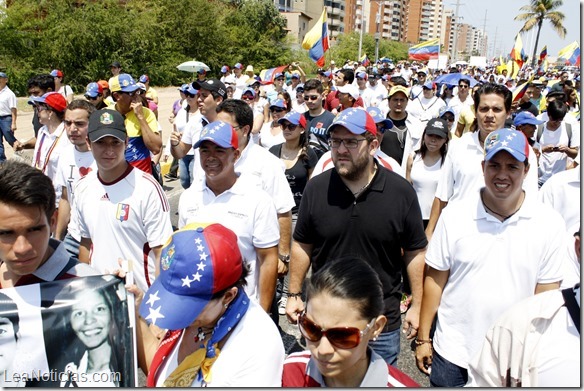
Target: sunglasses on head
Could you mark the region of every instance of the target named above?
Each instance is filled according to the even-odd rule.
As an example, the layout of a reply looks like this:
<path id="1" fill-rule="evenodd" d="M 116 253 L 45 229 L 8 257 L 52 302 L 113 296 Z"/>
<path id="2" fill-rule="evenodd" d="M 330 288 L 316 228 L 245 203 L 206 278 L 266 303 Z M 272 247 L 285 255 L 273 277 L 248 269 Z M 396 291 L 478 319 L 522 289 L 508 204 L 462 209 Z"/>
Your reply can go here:
<path id="1" fill-rule="evenodd" d="M 304 312 L 298 316 L 298 324 L 300 332 L 306 340 L 313 342 L 317 342 L 321 340 L 323 336 L 326 336 L 327 340 L 334 346 L 341 349 L 351 349 L 357 347 L 360 343 L 363 336 L 373 325 L 375 319 L 372 319 L 370 323 L 362 330 L 355 327 L 339 327 L 324 329 L 307 318 L 306 313 Z"/>

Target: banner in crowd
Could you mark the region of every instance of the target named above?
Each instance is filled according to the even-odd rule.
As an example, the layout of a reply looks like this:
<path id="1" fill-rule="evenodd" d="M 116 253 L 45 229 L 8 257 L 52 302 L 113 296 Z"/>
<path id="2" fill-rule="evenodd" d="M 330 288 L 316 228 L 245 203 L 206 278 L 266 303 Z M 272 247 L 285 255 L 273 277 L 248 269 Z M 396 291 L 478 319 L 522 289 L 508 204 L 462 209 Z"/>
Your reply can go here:
<path id="1" fill-rule="evenodd" d="M 131 320 L 126 291 L 122 280 L 113 276 L 90 276 L 0 290 L 0 335 L 0 387 L 40 386 L 45 387 L 137 387 L 137 372 L 134 342 L 134 324 Z"/>

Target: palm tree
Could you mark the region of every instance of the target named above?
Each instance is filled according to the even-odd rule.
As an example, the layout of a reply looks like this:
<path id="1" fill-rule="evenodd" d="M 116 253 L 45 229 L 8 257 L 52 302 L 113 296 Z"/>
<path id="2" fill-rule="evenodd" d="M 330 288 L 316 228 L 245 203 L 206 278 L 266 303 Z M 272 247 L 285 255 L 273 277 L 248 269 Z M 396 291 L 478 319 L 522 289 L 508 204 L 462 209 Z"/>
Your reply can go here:
<path id="1" fill-rule="evenodd" d="M 535 67 L 536 56 L 540 33 L 544 20 L 548 20 L 553 28 L 562 39 L 566 36 L 567 31 L 563 24 L 565 16 L 562 12 L 556 10 L 563 5 L 563 0 L 531 0 L 529 5 L 524 6 L 519 9 L 525 13 L 520 14 L 515 17 L 515 21 L 525 21 L 525 22 L 519 33 L 525 33 L 537 26 L 537 34 L 532 59 L 532 67 Z"/>

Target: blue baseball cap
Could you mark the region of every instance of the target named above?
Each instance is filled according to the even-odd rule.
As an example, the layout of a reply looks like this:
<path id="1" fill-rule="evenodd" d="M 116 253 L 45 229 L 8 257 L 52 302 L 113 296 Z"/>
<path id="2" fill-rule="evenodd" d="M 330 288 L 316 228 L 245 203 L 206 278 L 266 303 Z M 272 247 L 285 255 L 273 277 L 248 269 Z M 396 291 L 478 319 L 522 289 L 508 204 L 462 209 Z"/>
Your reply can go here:
<path id="1" fill-rule="evenodd" d="M 184 83 L 186 84 L 182 84 L 181 87 L 178 88 L 179 91 L 183 92 L 183 93 L 188 91 L 188 88 L 190 84 L 188 83 Z"/>
<path id="2" fill-rule="evenodd" d="M 393 128 L 394 125 L 392 121 L 388 118 L 384 117 L 384 116 L 381 110 L 377 107 L 368 107 L 366 110 L 369 115 L 373 118 L 376 124 L 383 123 L 384 127 L 383 125 L 382 131 L 383 133 L 387 130 Z"/>
<path id="3" fill-rule="evenodd" d="M 282 72 L 277 72 L 276 74 L 275 72 L 274 79 L 275 79 L 279 77 L 283 77 L 284 76 Z"/>
<path id="4" fill-rule="evenodd" d="M 485 156 L 484 160 L 488 161 L 493 158 L 494 155 L 501 151 L 507 151 L 516 159 L 521 162 L 523 162 L 528 159 L 530 147 L 528 141 L 523 132 L 507 128 L 503 128 L 492 132 L 486 137 L 484 144 Z"/>
<path id="5" fill-rule="evenodd" d="M 515 127 L 526 124 L 534 125 L 536 126 L 544 123 L 546 121 L 538 120 L 531 112 L 527 111 L 523 111 L 519 113 L 518 113 L 514 119 L 513 124 Z"/>
<path id="6" fill-rule="evenodd" d="M 130 74 L 122 73 L 112 78 L 110 84 L 110 92 L 116 92 L 118 91 L 132 93 L 140 88 Z"/>
<path id="7" fill-rule="evenodd" d="M 433 89 L 434 87 L 434 83 L 431 81 L 427 81 L 424 85 L 423 83 L 423 88 L 428 89 Z"/>
<path id="8" fill-rule="evenodd" d="M 149 76 L 145 74 L 144 74 L 140 76 L 139 81 L 139 82 L 144 83 L 146 83 L 150 81 Z"/>
<path id="9" fill-rule="evenodd" d="M 7 74 L 4 72 L 0 72 L 0 78 L 8 78 Z"/>
<path id="10" fill-rule="evenodd" d="M 445 114 L 447 113 L 451 113 L 454 116 L 456 116 L 455 112 L 453 108 L 449 106 L 446 106 L 441 109 L 440 109 L 439 113 L 439 117 L 441 117 Z"/>
<path id="11" fill-rule="evenodd" d="M 236 132 L 230 124 L 222 121 L 215 121 L 208 124 L 202 129 L 200 139 L 194 144 L 193 148 L 199 148 L 199 147 L 203 141 L 210 141 L 222 148 L 231 148 L 238 149 L 238 138 Z"/>
<path id="12" fill-rule="evenodd" d="M 103 89 L 99 84 L 95 82 L 90 82 L 86 87 L 85 96 L 88 97 L 94 98 L 103 93 Z"/>
<path id="13" fill-rule="evenodd" d="M 59 69 L 55 69 L 50 72 L 50 74 L 51 76 L 56 77 L 63 77 L 63 75 L 62 71 L 58 70 Z"/>
<path id="14" fill-rule="evenodd" d="M 195 88 L 194 88 L 192 84 L 187 84 L 187 89 L 186 87 L 185 93 L 188 93 L 192 95 L 197 95 L 199 91 Z"/>
<path id="15" fill-rule="evenodd" d="M 299 125 L 303 128 L 306 128 L 307 121 L 304 115 L 300 113 L 293 111 L 286 113 L 286 115 L 278 120 L 278 124 L 283 124 L 285 120 L 286 121 L 289 122 L 295 125 Z"/>
<path id="16" fill-rule="evenodd" d="M 146 292 L 139 309 L 140 315 L 149 323 L 164 329 L 175 330 L 184 329 L 195 321 L 214 295 L 236 284 L 241 277 L 243 265 L 242 257 L 237 242 L 237 237 L 234 232 L 220 224 L 192 223 L 175 232 L 161 250 L 160 273 Z"/>
<path id="17" fill-rule="evenodd" d="M 256 95 L 254 88 L 248 87 L 244 89 L 242 93 L 242 96 L 246 94 L 251 94 L 254 99 Z"/>
<path id="18" fill-rule="evenodd" d="M 356 73 L 356 77 L 359 78 L 366 80 L 368 80 L 368 76 L 366 72 L 362 71 Z"/>
<path id="19" fill-rule="evenodd" d="M 354 134 L 359 135 L 369 132 L 375 136 L 377 135 L 377 129 L 375 121 L 366 111 L 361 108 L 347 108 L 339 113 L 335 118 L 326 131 L 330 133 L 335 127 L 340 126 L 344 127 L 350 132 Z"/>
<path id="20" fill-rule="evenodd" d="M 286 109 L 287 107 L 286 102 L 282 99 L 277 99 L 270 104 L 270 109 L 273 107 L 281 108 L 282 109 Z"/>
<path id="21" fill-rule="evenodd" d="M 296 73 L 292 73 L 291 78 L 293 78 L 300 79 L 300 75 Z"/>
<path id="22" fill-rule="evenodd" d="M 234 66 L 234 68 L 241 69 L 243 69 L 243 65 L 240 63 L 236 63 Z"/>
<path id="23" fill-rule="evenodd" d="M 221 67 L 221 73 L 225 73 L 224 74 L 229 72 L 230 69 L 229 68 L 227 65 L 225 65 Z"/>

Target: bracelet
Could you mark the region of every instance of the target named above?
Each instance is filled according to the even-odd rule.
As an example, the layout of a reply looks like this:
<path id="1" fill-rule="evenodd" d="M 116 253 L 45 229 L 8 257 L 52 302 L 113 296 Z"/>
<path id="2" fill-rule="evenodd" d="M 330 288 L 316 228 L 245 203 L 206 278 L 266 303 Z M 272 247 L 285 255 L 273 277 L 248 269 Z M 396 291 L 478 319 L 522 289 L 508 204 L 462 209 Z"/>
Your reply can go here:
<path id="1" fill-rule="evenodd" d="M 302 292 L 294 293 L 292 293 L 288 292 L 287 295 L 288 298 L 292 298 L 296 297 L 300 298 L 302 296 Z"/>
<path id="2" fill-rule="evenodd" d="M 422 344 L 428 344 L 426 343 L 432 344 L 432 339 L 427 340 L 417 339 L 416 338 L 415 343 L 418 346 L 424 345 Z"/>
<path id="3" fill-rule="evenodd" d="M 175 144 L 171 143 L 171 147 L 175 147 L 179 145 L 180 143 L 180 142 Z"/>

